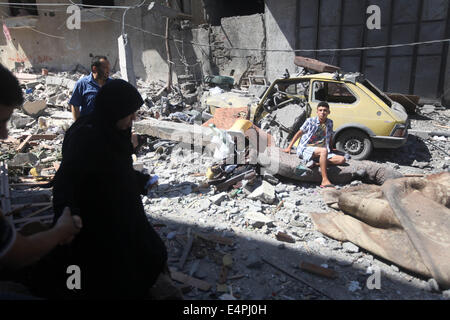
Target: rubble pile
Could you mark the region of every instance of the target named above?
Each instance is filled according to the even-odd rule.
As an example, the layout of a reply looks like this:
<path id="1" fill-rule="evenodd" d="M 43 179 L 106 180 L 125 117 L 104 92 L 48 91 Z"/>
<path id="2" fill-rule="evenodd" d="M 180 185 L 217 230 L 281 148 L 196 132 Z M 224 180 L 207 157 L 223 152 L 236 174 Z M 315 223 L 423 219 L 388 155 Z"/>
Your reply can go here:
<path id="1" fill-rule="evenodd" d="M 350 242 L 341 242 L 326 236 L 316 230 L 309 214 L 330 210 L 323 198 L 321 188 L 314 184 L 291 180 L 262 171 L 258 166 L 224 165 L 217 169 L 217 159 L 197 149 L 187 148 L 180 143 L 144 135 L 136 145 L 135 168 L 159 176 L 159 185 L 142 198 L 148 217 L 166 244 L 172 276 L 184 291 L 186 300 L 221 299 L 225 300 L 252 299 L 443 299 L 449 296 L 448 292 L 437 288 L 434 279 L 420 278 L 379 257 L 374 256 Z M 59 73 L 24 83 L 26 102 L 21 110 L 16 110 L 11 120 L 10 139 L 0 142 L 2 160 L 7 160 L 10 168 L 21 168 L 22 182 L 34 178 L 51 177 L 57 169 L 64 132 L 73 123 L 67 104 L 74 84 L 82 75 L 78 73 Z M 187 80 L 167 95 L 162 82 L 146 83 L 138 79 L 138 89 L 146 103 L 137 113 L 140 119 L 151 118 L 188 124 L 205 122 L 211 117 L 202 107 L 198 98 L 206 88 L 198 87 Z M 430 135 L 424 138 L 411 134 L 406 145 L 400 149 L 374 153 L 372 159 L 404 174 L 421 174 L 436 173 L 448 168 L 450 162 L 447 136 Z M 450 110 L 434 110 L 426 114 L 426 121 L 419 117 L 411 122 L 413 130 L 430 132 L 435 130 L 434 124 L 449 125 Z M 381 270 L 381 289 L 372 291 L 366 283 L 375 270 Z M 15 206 L 23 204 L 22 191 L 14 189 L 12 195 Z M 301 120 L 289 117 L 283 120 L 281 113 L 271 120 L 289 122 L 289 128 Z M 344 192 L 346 188 L 361 185 L 362 181 L 354 180 L 349 186 L 337 185 L 337 189 Z M 228 174 L 242 177 L 221 188 L 221 183 L 230 179 Z M 279 141 L 287 139 L 286 133 L 279 133 Z M 449 128 L 442 128 L 438 131 L 450 132 Z M 222 89 L 213 87 L 212 93 Z M 285 108 L 295 108 L 295 104 L 289 105 Z M 218 183 L 211 183 L 216 178 Z"/>

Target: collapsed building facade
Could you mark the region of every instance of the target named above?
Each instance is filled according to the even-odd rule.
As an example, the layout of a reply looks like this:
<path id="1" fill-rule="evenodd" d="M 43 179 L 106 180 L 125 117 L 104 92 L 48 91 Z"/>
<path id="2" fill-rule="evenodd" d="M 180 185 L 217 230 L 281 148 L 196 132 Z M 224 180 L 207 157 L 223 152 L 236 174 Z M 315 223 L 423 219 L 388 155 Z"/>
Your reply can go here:
<path id="1" fill-rule="evenodd" d="M 450 100 L 450 93 L 444 89 L 450 86 L 450 56 L 448 41 L 409 46 L 393 47 L 388 45 L 424 42 L 449 38 L 449 3 L 444 0 L 427 1 L 423 0 L 362 1 L 302 0 L 259 0 L 242 2 L 234 1 L 180 0 L 168 2 L 173 9 L 181 13 L 179 18 L 170 20 L 168 31 L 170 59 L 166 51 L 166 18 L 155 9 L 148 10 L 149 3 L 129 0 L 107 0 L 95 3 L 109 8 L 84 7 L 81 11 L 80 29 L 68 29 L 66 21 L 74 16 L 67 12 L 68 5 L 47 5 L 61 1 L 29 0 L 22 3 L 36 3 L 36 6 L 6 5 L 0 6 L 4 36 L 0 38 L 1 63 L 10 68 L 49 68 L 58 71 L 76 69 L 79 65 L 88 70 L 92 56 L 102 54 L 108 57 L 114 70 L 119 70 L 117 39 L 124 30 L 131 43 L 135 75 L 145 80 L 166 80 L 170 64 L 174 81 L 181 81 L 184 75 L 190 75 L 198 81 L 209 75 L 224 75 L 233 77 L 238 85 L 246 84 L 252 76 L 263 77 L 272 82 L 287 69 L 294 75 L 299 69 L 292 63 L 296 54 L 309 57 L 339 66 L 345 71 L 363 73 L 384 91 L 418 95 L 426 99 L 446 105 Z M 368 7 L 374 5 L 379 7 L 380 28 L 369 29 L 368 21 L 371 17 Z M 378 49 L 341 51 L 308 51 L 313 50 L 371 47 L 382 46 Z M 90 5 L 89 0 L 83 0 L 81 4 Z M 165 5 L 167 1 L 155 1 Z"/>

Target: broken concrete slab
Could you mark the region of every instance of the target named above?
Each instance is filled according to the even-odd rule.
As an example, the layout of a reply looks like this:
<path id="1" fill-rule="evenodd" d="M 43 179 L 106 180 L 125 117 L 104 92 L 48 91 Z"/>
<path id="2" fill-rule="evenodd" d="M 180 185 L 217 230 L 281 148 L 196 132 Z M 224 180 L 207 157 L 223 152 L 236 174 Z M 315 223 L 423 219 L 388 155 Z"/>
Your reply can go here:
<path id="1" fill-rule="evenodd" d="M 261 202 L 268 204 L 273 204 L 276 198 L 275 191 L 275 187 L 267 181 L 263 180 L 261 186 L 257 187 L 248 197 L 250 199 L 263 201 Z"/>
<path id="2" fill-rule="evenodd" d="M 12 160 L 8 161 L 8 166 L 11 167 L 23 167 L 28 165 L 33 166 L 39 161 L 38 157 L 32 153 L 17 153 Z"/>
<path id="3" fill-rule="evenodd" d="M 39 127 L 43 130 L 47 130 L 53 127 L 54 128 L 59 129 L 63 131 L 65 131 L 72 125 L 73 121 L 74 120 L 68 119 L 55 119 L 48 117 L 44 117 L 42 116 L 38 118 Z"/>
<path id="4" fill-rule="evenodd" d="M 211 201 L 208 199 L 201 199 L 198 204 L 198 206 L 197 211 L 200 212 L 207 210 L 208 210 L 211 205 Z"/>
<path id="5" fill-rule="evenodd" d="M 213 133 L 211 129 L 206 127 L 195 125 L 156 120 L 157 119 L 146 119 L 134 123 L 134 131 L 138 134 L 143 134 L 169 140 L 182 142 L 191 145 L 191 144 L 199 146 L 212 146 Z M 229 131 L 227 133 L 236 138 L 240 141 L 244 142 L 245 139 L 243 133 L 239 132 Z"/>
<path id="6" fill-rule="evenodd" d="M 245 213 L 245 216 L 244 214 L 245 219 L 249 221 L 251 225 L 255 228 L 261 228 L 265 225 L 267 224 L 268 225 L 272 224 L 274 220 L 267 216 L 261 213 L 257 212 L 250 212 L 252 211 Z"/>
<path id="7" fill-rule="evenodd" d="M 212 203 L 216 205 L 220 205 L 221 202 L 227 198 L 227 194 L 226 192 L 222 192 L 209 198 L 209 199 Z"/>
<path id="8" fill-rule="evenodd" d="M 12 116 L 11 115 L 11 120 L 10 120 L 13 127 L 14 127 L 17 129 L 24 129 L 27 125 L 31 124 L 34 120 L 32 117 L 22 114 L 23 113 L 14 112 Z"/>
<path id="9" fill-rule="evenodd" d="M 52 76 L 47 76 L 46 79 L 46 85 L 51 86 L 62 86 L 72 91 L 75 86 L 76 82 L 76 81 L 69 79 L 60 77 Z"/>
<path id="10" fill-rule="evenodd" d="M 22 107 L 22 110 L 28 115 L 34 118 L 37 118 L 42 115 L 47 106 L 47 104 L 46 100 L 39 100 L 35 101 L 26 101 Z"/>
<path id="11" fill-rule="evenodd" d="M 359 248 L 357 246 L 350 242 L 344 242 L 342 246 L 345 252 L 354 253 L 355 253 L 359 252 Z"/>
<path id="12" fill-rule="evenodd" d="M 424 105 L 420 108 L 420 112 L 423 114 L 429 114 L 435 111 L 435 106 L 433 105 Z"/>

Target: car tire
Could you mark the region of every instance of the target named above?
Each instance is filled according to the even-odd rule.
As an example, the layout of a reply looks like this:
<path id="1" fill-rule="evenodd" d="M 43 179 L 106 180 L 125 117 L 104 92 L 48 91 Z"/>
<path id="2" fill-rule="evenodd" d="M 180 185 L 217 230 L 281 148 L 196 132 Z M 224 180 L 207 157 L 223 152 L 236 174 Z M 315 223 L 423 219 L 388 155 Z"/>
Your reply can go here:
<path id="1" fill-rule="evenodd" d="M 336 144 L 336 148 L 340 151 L 350 154 L 351 158 L 356 160 L 360 160 L 367 159 L 370 155 L 373 149 L 372 143 L 368 135 L 361 131 L 356 129 L 350 129 L 343 132 L 337 137 Z"/>

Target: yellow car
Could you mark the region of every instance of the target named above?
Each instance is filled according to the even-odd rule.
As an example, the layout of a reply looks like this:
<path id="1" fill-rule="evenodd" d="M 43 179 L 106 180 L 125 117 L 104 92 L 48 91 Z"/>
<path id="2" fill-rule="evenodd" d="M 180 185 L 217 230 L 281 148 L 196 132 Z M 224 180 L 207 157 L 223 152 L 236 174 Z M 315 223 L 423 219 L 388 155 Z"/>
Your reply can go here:
<path id="1" fill-rule="evenodd" d="M 268 128 L 261 125 L 267 118 L 272 126 L 268 133 L 274 134 L 270 130 L 275 131 L 274 125 L 280 127 L 280 132 L 278 142 L 280 147 L 284 148 L 306 118 L 316 116 L 316 107 L 321 100 L 329 103 L 331 112 L 329 116 L 334 122 L 334 136 L 333 140 L 337 149 L 349 153 L 353 159 L 367 159 L 374 148 L 398 148 L 406 142 L 408 134 L 408 116 L 403 106 L 393 101 L 368 80 L 358 73 L 351 73 L 343 74 L 336 73 L 325 73 L 309 74 L 297 77 L 289 77 L 275 80 L 259 97 L 234 92 L 230 92 L 202 98 L 202 103 L 208 107 L 213 114 L 216 107 L 235 107 L 250 106 L 250 119 L 264 130 Z"/>

